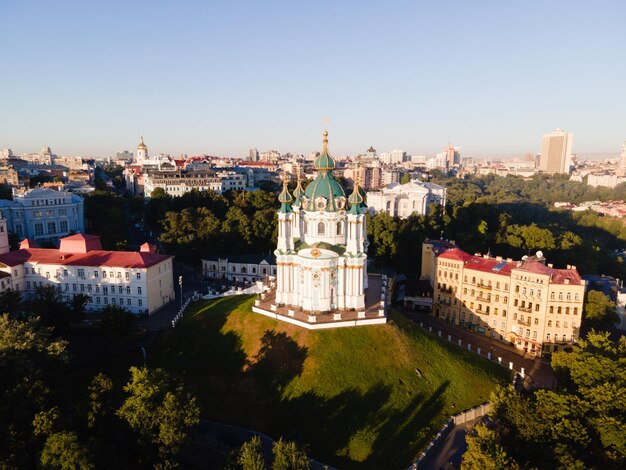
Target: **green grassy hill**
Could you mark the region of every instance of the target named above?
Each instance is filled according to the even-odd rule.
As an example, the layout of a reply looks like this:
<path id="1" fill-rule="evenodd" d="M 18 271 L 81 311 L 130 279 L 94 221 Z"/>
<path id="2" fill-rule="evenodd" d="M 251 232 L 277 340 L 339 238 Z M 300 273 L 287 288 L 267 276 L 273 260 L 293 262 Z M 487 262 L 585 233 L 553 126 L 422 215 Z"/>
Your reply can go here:
<path id="1" fill-rule="evenodd" d="M 507 370 L 431 336 L 398 313 L 391 312 L 389 324 L 331 330 L 309 331 L 251 313 L 252 298 L 232 297 L 192 305 L 185 318 L 161 345 L 156 361 L 184 379 L 197 392 L 206 418 L 253 428 L 277 438 L 281 436 L 308 444 L 310 456 L 342 468 L 402 468 L 409 464 L 450 415 L 486 401 L 496 384 L 508 382 Z"/>

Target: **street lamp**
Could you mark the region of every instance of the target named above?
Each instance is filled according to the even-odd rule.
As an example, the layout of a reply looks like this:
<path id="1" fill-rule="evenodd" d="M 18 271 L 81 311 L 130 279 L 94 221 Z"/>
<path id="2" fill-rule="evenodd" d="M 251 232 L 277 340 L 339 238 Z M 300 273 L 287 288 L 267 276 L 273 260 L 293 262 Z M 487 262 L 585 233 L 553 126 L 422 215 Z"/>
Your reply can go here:
<path id="1" fill-rule="evenodd" d="M 182 309 L 183 301 L 183 277 L 181 274 L 179 277 L 179 282 L 181 297 L 181 307 Z"/>

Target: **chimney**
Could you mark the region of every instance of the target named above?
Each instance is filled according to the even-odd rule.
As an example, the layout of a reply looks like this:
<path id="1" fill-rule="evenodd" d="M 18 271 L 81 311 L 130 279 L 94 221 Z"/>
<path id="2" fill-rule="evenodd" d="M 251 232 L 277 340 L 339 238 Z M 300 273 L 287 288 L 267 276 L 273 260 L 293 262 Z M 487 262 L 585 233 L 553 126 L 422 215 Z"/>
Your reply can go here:
<path id="1" fill-rule="evenodd" d="M 514 260 L 511 258 L 507 258 L 506 260 L 507 262 L 511 262 Z"/>
<path id="2" fill-rule="evenodd" d="M 553 264 L 552 263 L 548 263 L 548 267 L 551 268 L 553 268 Z"/>
<path id="3" fill-rule="evenodd" d="M 501 261 L 503 260 L 502 256 L 496 256 L 496 261 Z"/>
<path id="4" fill-rule="evenodd" d="M 572 270 L 576 270 L 576 266 L 574 265 L 572 265 L 571 268 Z"/>

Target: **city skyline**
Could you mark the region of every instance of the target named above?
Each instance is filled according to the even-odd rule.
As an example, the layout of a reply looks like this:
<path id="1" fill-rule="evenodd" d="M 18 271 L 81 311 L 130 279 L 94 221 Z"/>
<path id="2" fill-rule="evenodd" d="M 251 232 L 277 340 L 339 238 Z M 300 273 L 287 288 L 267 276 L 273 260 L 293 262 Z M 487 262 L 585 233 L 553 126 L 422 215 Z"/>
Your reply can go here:
<path id="1" fill-rule="evenodd" d="M 186 8 L 162 2 L 110 2 L 100 4 L 25 2 L 3 3 L 0 8 L 5 25 L 0 34 L 0 58 L 6 69 L 0 80 L 0 148 L 11 148 L 15 153 L 36 152 L 46 144 L 59 154 L 105 157 L 125 148 L 134 152 L 141 134 L 152 152 L 246 156 L 249 148 L 306 154 L 321 148 L 321 130 L 328 128 L 334 155 L 356 155 L 372 145 L 380 152 L 400 148 L 411 154 L 435 154 L 449 143 L 462 148 L 463 156 L 538 153 L 543 135 L 559 127 L 574 134 L 573 154 L 618 154 L 626 135 L 626 91 L 621 83 L 626 67 L 620 59 L 626 52 L 626 34 L 621 24 L 626 4 L 606 1 L 589 7 L 581 2 L 470 5 L 460 2 L 427 4 L 348 2 L 338 5 L 326 2 L 307 5 L 278 2 L 269 4 L 188 4 Z"/>

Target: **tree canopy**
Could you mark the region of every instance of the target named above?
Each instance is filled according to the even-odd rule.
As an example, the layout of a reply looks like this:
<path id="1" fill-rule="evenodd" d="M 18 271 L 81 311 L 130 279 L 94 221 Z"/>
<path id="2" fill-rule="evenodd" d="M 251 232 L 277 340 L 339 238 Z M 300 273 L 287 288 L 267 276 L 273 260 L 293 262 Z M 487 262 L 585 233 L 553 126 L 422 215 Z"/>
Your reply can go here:
<path id="1" fill-rule="evenodd" d="M 509 388 L 500 388 L 492 398 L 493 407 L 490 416 L 494 426 L 478 425 L 468 438 L 468 449 L 463 459 L 463 468 L 473 469 L 496 468 L 587 468 L 622 469 L 626 458 L 626 394 L 626 339 L 622 337 L 618 342 L 611 341 L 607 333 L 591 332 L 587 338 L 574 347 L 572 352 L 558 352 L 553 355 L 552 364 L 558 379 L 558 387 L 554 390 L 538 390 L 527 395 Z M 499 462 L 501 466 L 494 466 L 488 462 Z"/>

